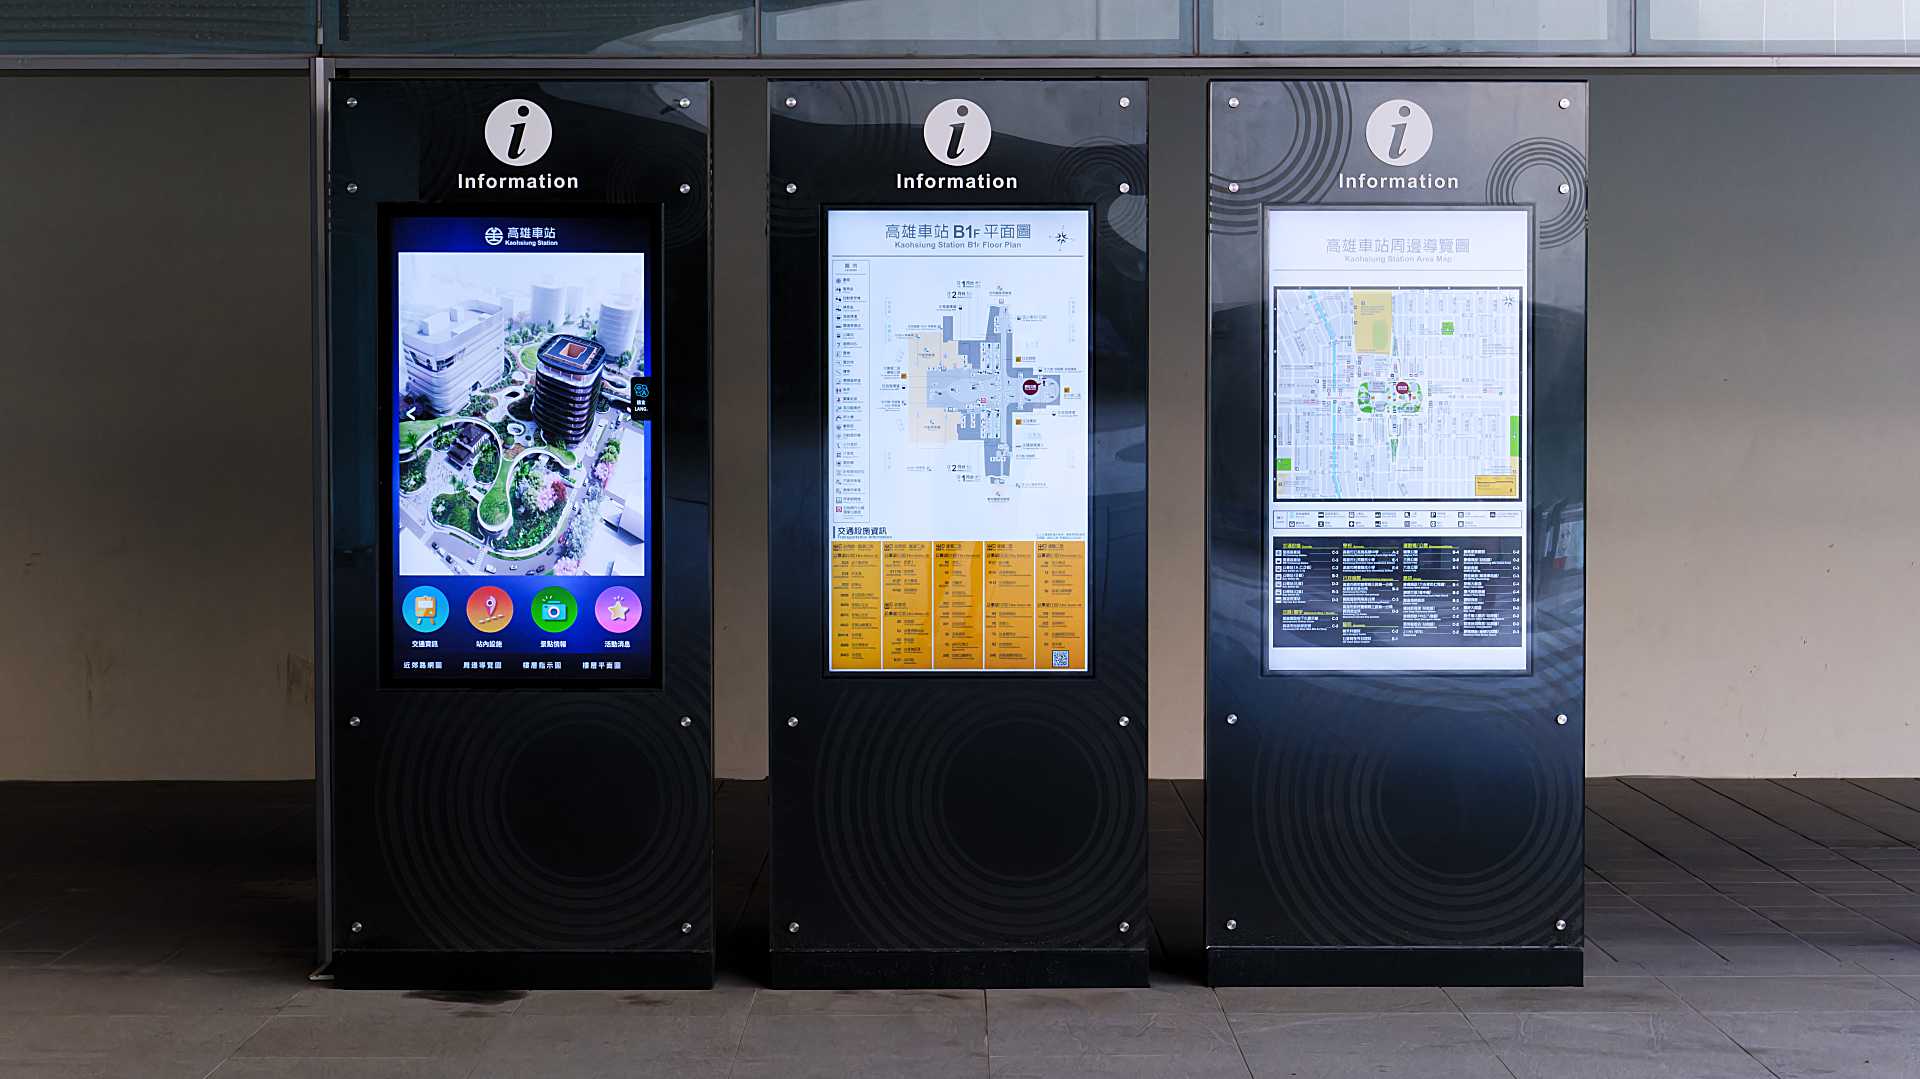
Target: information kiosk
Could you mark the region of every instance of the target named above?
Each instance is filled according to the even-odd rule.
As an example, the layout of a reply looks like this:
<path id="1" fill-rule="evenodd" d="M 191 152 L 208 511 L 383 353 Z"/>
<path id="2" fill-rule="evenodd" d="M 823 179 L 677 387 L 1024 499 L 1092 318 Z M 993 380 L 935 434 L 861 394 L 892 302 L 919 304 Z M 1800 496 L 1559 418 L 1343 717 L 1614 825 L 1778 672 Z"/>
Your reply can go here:
<path id="1" fill-rule="evenodd" d="M 1577 984 L 1581 977 L 1584 628 L 1586 101 L 1583 83 L 1217 82 L 1210 90 L 1211 139 L 1206 901 L 1208 969 L 1213 984 Z"/>
<path id="2" fill-rule="evenodd" d="M 776 82 L 771 87 L 771 553 L 770 557 L 771 977 L 780 986 L 1146 984 L 1146 99 L 1141 81 L 1082 81 Z"/>
<path id="3" fill-rule="evenodd" d="M 328 337 L 321 389 L 321 647 L 322 955 L 339 984 L 711 985 L 711 837 L 708 84 L 695 82 L 337 79 L 331 84 L 326 295 Z"/>

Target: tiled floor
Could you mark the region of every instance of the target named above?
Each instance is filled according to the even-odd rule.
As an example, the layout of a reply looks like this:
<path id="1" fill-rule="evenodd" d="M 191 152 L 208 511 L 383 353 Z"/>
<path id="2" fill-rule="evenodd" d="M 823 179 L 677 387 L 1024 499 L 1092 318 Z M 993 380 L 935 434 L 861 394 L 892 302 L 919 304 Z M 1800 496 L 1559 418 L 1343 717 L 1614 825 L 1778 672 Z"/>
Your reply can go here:
<path id="1" fill-rule="evenodd" d="M 1714 781 L 1632 779 L 1589 784 L 1588 986 L 1576 989 L 1236 989 L 1211 992 L 1199 984 L 1200 786 L 1158 782 L 1152 804 L 1156 984 L 1149 990 L 803 993 L 756 989 L 765 917 L 762 785 L 730 782 L 719 789 L 719 904 L 729 926 L 723 984 L 717 991 L 475 994 L 334 992 L 306 981 L 313 924 L 310 790 L 307 785 L 0 785 L 0 1077 L 527 1077 L 1088 1076 L 1319 1077 L 1392 1075 L 1502 1079 L 1920 1076 L 1920 780 Z"/>

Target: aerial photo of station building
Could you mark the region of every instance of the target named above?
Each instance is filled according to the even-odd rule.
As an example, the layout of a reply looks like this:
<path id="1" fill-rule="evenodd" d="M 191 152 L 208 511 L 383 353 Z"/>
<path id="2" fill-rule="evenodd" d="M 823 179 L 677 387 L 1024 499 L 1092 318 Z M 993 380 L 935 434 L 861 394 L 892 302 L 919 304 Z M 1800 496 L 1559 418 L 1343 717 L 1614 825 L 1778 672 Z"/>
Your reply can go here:
<path id="1" fill-rule="evenodd" d="M 645 561 L 642 545 L 646 507 L 643 428 L 627 416 L 643 309 L 639 297 L 610 298 L 592 306 L 586 286 L 541 282 L 516 297 L 474 298 L 435 308 L 403 305 L 400 332 L 401 397 L 397 428 L 399 464 L 397 519 L 401 574 L 640 574 Z"/>

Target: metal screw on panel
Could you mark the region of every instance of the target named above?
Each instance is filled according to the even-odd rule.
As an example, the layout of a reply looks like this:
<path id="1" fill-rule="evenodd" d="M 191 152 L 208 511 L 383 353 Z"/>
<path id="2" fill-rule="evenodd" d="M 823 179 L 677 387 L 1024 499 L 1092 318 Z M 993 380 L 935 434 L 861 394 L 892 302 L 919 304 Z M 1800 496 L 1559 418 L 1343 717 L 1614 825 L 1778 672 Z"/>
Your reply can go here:
<path id="1" fill-rule="evenodd" d="M 1558 931 L 1566 931 L 1568 923 L 1564 919 L 1555 921 L 1555 929 Z"/>
<path id="2" fill-rule="evenodd" d="M 1131 100 L 1129 96 L 1123 96 L 1119 98 L 1119 106 L 1124 109 L 1130 108 Z"/>
<path id="3" fill-rule="evenodd" d="M 793 183 L 789 183 L 784 187 L 787 194 L 791 195 L 797 193 L 797 185 Z"/>
<path id="4" fill-rule="evenodd" d="M 1237 96 L 1228 98 L 1227 104 L 1230 109 L 1236 109 L 1240 107 L 1240 100 Z"/>
<path id="5" fill-rule="evenodd" d="M 691 718 L 687 716 L 681 716 L 679 722 L 680 726 L 684 728 L 690 727 L 692 724 Z"/>
<path id="6" fill-rule="evenodd" d="M 790 109 L 797 107 L 797 99 L 790 96 L 785 99 L 784 106 Z"/>
<path id="7" fill-rule="evenodd" d="M 799 923 L 797 921 L 788 923 L 787 929 L 790 934 L 797 933 L 800 927 Z"/>
<path id="8" fill-rule="evenodd" d="M 1571 105 L 1570 99 L 1564 97 L 1558 100 L 1558 107 L 1563 110 L 1569 109 Z"/>
<path id="9" fill-rule="evenodd" d="M 684 195 L 689 193 L 692 189 L 690 184 L 683 183 L 680 184 L 678 189 L 680 193 Z"/>
<path id="10" fill-rule="evenodd" d="M 690 108 L 692 103 L 690 99 L 685 97 L 680 97 L 677 102 L 678 107 L 683 109 Z"/>
<path id="11" fill-rule="evenodd" d="M 1240 190 L 1240 185 L 1236 182 L 1230 182 L 1228 185 L 1229 192 L 1236 193 Z"/>
<path id="12" fill-rule="evenodd" d="M 1130 725 L 1130 717 L 1122 715 L 1118 719 L 1118 725 L 1122 727 L 1126 727 Z"/>
<path id="13" fill-rule="evenodd" d="M 1129 922 L 1122 921 L 1118 927 L 1120 933 L 1125 934 L 1129 932 L 1131 927 Z"/>
<path id="14" fill-rule="evenodd" d="M 693 926 L 691 922 L 683 922 L 680 927 L 680 932 L 684 934 L 689 934 L 692 930 Z"/>
<path id="15" fill-rule="evenodd" d="M 1238 720 L 1237 714 L 1228 714 L 1226 717 L 1226 723 L 1229 725 L 1233 725 L 1237 724 Z"/>
<path id="16" fill-rule="evenodd" d="M 1130 184 L 1126 182 L 1122 182 L 1119 186 L 1119 192 L 1122 194 L 1126 194 L 1130 193 Z"/>
<path id="17" fill-rule="evenodd" d="M 800 723 L 798 716 L 789 716 L 787 720 L 787 725 L 791 728 L 797 727 Z"/>
<path id="18" fill-rule="evenodd" d="M 357 934 L 362 932 L 364 927 L 362 923 L 357 921 L 352 923 L 349 928 L 351 933 Z"/>
<path id="19" fill-rule="evenodd" d="M 357 97 L 349 96 L 345 102 L 347 108 L 356 108 L 359 103 Z"/>
<path id="20" fill-rule="evenodd" d="M 360 717 L 354 716 L 349 719 L 348 724 L 351 727 L 359 727 L 362 721 Z"/>
<path id="21" fill-rule="evenodd" d="M 1225 923 L 1225 928 L 1230 931 L 1237 930 L 1237 920 L 1229 918 Z"/>
<path id="22" fill-rule="evenodd" d="M 359 189 L 357 183 L 350 182 L 345 185 L 345 190 L 347 194 L 352 195 L 357 194 Z"/>
<path id="23" fill-rule="evenodd" d="M 1569 194 L 1571 189 L 1569 184 L 1563 182 L 1560 184 L 1558 189 L 1561 194 L 1565 195 Z"/>
<path id="24" fill-rule="evenodd" d="M 1558 725 L 1565 725 L 1569 722 L 1567 714 L 1558 714 L 1555 720 Z"/>

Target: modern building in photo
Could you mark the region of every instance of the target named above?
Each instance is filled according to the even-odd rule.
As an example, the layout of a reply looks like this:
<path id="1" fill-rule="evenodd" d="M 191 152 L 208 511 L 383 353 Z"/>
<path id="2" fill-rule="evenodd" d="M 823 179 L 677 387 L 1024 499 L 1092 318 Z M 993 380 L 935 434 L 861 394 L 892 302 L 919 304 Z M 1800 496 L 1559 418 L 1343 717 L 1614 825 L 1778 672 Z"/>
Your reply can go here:
<path id="1" fill-rule="evenodd" d="M 539 350 L 532 409 L 536 422 L 549 438 L 568 445 L 578 444 L 591 428 L 607 350 L 599 343 L 571 335 L 554 335 Z"/>
<path id="2" fill-rule="evenodd" d="M 475 299 L 422 313 L 403 321 L 402 352 L 407 378 L 407 392 L 420 400 L 438 416 L 457 411 L 474 392 L 499 380 L 505 355 L 504 346 L 510 314 L 501 304 Z"/>

